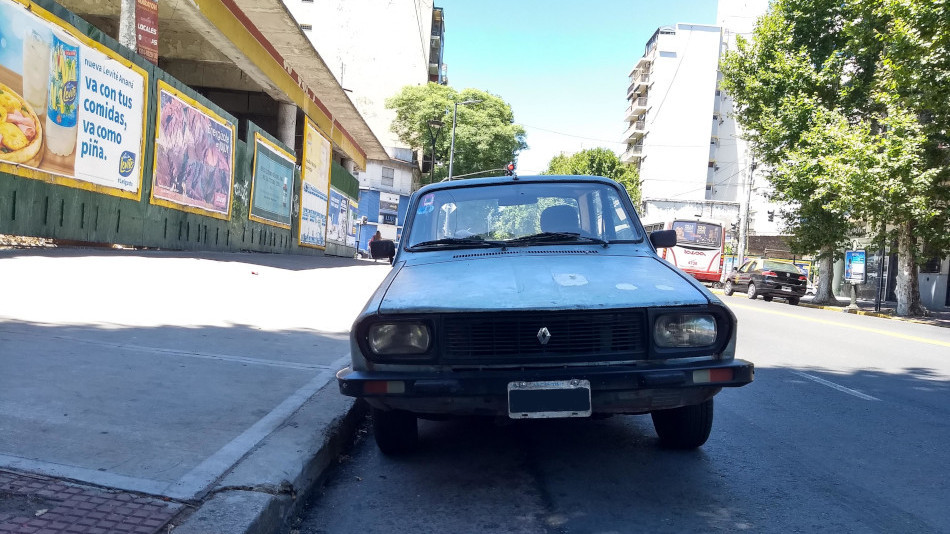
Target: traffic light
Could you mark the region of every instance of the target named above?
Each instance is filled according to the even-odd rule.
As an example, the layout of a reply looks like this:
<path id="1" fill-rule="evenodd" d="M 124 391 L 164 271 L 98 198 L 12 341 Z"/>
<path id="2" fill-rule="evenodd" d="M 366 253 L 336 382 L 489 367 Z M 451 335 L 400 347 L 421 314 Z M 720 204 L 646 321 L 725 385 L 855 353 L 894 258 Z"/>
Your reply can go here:
<path id="1" fill-rule="evenodd" d="M 505 168 L 505 175 L 508 176 L 513 176 L 514 174 L 515 169 L 515 165 L 513 162 L 509 162 Z"/>

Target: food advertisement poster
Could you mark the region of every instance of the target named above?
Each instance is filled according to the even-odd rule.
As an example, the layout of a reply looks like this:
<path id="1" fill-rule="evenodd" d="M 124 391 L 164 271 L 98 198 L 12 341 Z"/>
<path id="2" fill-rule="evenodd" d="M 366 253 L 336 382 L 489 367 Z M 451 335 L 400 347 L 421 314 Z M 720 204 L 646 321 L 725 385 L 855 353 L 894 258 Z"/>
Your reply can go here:
<path id="1" fill-rule="evenodd" d="M 0 169 L 29 178 L 46 179 L 52 174 L 54 183 L 135 199 L 140 199 L 143 164 L 145 112 L 147 108 L 147 75 L 145 71 L 80 33 L 36 4 L 0 0 Z"/>
<path id="2" fill-rule="evenodd" d="M 326 245 L 327 214 L 330 190 L 331 146 L 329 139 L 323 136 L 308 118 L 305 123 L 304 132 L 302 182 L 300 204 L 299 245 L 324 249 Z"/>
<path id="3" fill-rule="evenodd" d="M 155 204 L 223 219 L 229 219 L 234 175 L 234 125 L 163 81 L 158 82 L 158 104 L 153 181 L 150 201 Z"/>
<path id="4" fill-rule="evenodd" d="M 331 187 L 327 228 L 327 240 L 336 244 L 345 245 L 349 229 L 349 202 L 347 197 L 335 188 Z"/>
<path id="5" fill-rule="evenodd" d="M 254 160 L 249 219 L 289 229 L 291 226 L 291 200 L 293 191 L 295 159 L 293 155 L 266 138 L 259 132 L 254 133 Z"/>

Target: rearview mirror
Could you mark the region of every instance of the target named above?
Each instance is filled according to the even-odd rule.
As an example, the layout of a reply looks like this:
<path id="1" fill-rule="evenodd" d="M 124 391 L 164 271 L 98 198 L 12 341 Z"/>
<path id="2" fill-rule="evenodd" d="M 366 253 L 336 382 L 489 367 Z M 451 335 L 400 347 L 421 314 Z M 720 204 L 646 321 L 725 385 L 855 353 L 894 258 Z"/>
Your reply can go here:
<path id="1" fill-rule="evenodd" d="M 675 230 L 659 230 L 651 233 L 650 236 L 650 241 L 656 249 L 672 247 L 676 245 L 677 239 L 677 235 Z"/>

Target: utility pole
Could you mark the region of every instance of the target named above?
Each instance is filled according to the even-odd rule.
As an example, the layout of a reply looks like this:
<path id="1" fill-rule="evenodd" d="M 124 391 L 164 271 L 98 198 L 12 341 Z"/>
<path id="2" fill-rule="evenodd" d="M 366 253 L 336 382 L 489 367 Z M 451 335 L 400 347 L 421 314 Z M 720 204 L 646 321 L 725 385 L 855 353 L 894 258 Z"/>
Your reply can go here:
<path id="1" fill-rule="evenodd" d="M 746 192 L 746 197 L 740 208 L 739 241 L 737 256 L 737 266 L 741 266 L 743 262 L 746 251 L 746 244 L 748 231 L 749 215 L 749 211 L 753 186 L 754 172 L 756 168 L 756 164 L 753 157 L 750 164 L 745 182 Z"/>

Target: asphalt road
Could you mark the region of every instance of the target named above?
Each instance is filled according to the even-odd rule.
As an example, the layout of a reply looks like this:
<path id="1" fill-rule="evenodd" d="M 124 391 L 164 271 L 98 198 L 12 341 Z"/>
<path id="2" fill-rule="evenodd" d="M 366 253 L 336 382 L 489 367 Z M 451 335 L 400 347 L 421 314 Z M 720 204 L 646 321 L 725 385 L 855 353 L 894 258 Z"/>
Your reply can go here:
<path id="1" fill-rule="evenodd" d="M 723 297 L 739 318 L 738 356 L 757 363 L 756 382 L 744 388 L 726 390 L 717 396 L 714 429 L 705 447 L 688 453 L 659 449 L 649 416 L 615 417 L 607 420 L 535 421 L 500 426 L 480 421 L 421 422 L 421 451 L 399 460 L 380 455 L 367 428 L 322 487 L 297 527 L 301 534 L 361 532 L 610 533 L 645 532 L 950 532 L 950 479 L 946 475 L 950 451 L 950 329 L 793 306 L 780 302 L 749 301 L 743 297 Z"/>

